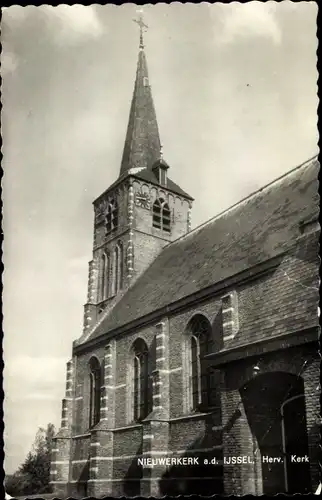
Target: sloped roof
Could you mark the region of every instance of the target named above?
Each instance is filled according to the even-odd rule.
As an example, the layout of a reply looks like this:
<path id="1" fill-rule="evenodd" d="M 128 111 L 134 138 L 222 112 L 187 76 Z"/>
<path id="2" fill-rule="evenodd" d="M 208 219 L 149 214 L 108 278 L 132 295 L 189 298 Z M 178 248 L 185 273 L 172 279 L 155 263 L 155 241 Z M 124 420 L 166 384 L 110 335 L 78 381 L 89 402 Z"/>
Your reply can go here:
<path id="1" fill-rule="evenodd" d="M 102 193 L 93 201 L 94 204 L 107 193 L 110 192 L 118 185 L 126 179 L 135 178 L 160 186 L 160 185 L 156 177 L 154 172 L 150 169 L 146 168 L 136 173 L 128 174 L 127 172 L 121 176 L 115 181 Z M 167 176 L 167 182 L 166 189 L 173 192 L 173 193 L 178 194 L 187 198 L 191 200 L 195 200 L 191 196 L 182 189 L 173 181 Z"/>
<path id="2" fill-rule="evenodd" d="M 160 186 L 160 185 L 153 171 L 149 169 L 145 169 L 140 171 L 135 174 L 131 174 L 135 177 L 148 182 L 153 183 Z M 167 183 L 166 188 L 167 189 L 173 192 L 181 195 L 191 200 L 193 200 L 193 198 L 183 190 L 174 182 L 168 177 L 167 179 Z"/>
<path id="3" fill-rule="evenodd" d="M 143 274 L 124 295 L 111 311 L 92 332 L 87 341 L 120 327 L 216 283 L 224 280 L 253 266 L 273 257 L 286 250 L 300 234 L 299 226 L 302 221 L 317 217 L 319 210 L 318 180 L 319 164 L 315 157 L 278 179 L 186 235 L 165 247 L 160 254 Z"/>

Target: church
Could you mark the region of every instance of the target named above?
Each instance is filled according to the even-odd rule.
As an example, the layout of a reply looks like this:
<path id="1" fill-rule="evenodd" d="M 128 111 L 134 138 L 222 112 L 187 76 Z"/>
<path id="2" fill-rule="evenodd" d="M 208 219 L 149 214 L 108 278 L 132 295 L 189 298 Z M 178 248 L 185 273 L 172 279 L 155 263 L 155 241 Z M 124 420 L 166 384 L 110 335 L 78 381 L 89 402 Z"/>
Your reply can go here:
<path id="1" fill-rule="evenodd" d="M 319 231 L 318 159 L 312 158 L 195 229 L 190 229 L 193 198 L 171 179 L 172 169 L 163 156 L 149 78 L 140 19 L 140 42 L 135 83 L 119 176 L 94 202 L 94 233 L 92 258 L 89 264 L 88 295 L 84 310 L 83 334 L 73 343 L 71 360 L 67 363 L 66 392 L 62 404 L 61 426 L 56 436 L 51 465 L 51 484 L 57 497 L 150 496 L 202 494 L 249 495 L 314 492 L 319 483 L 319 369 L 318 341 L 319 261 L 318 253 Z"/>

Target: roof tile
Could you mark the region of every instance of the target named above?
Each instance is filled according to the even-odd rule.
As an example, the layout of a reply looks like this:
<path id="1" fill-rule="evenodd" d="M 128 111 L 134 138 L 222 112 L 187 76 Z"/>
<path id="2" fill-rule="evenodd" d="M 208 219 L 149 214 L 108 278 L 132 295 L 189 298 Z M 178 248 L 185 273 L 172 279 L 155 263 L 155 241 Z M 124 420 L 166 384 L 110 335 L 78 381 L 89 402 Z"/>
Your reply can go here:
<path id="1" fill-rule="evenodd" d="M 228 278 L 266 260 L 274 257 L 288 249 L 300 234 L 299 226 L 301 222 L 318 216 L 319 210 L 318 180 L 319 164 L 317 159 L 313 159 L 273 182 L 191 232 L 166 246 L 161 253 L 144 273 L 128 290 L 108 315 L 94 330 L 88 340 L 109 332 L 205 288 Z"/>

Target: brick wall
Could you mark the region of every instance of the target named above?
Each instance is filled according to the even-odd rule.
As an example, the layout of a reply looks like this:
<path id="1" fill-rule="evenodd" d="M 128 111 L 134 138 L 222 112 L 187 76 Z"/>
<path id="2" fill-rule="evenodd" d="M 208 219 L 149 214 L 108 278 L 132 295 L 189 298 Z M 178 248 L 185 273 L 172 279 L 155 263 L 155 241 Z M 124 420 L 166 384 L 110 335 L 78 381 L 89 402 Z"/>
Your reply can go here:
<path id="1" fill-rule="evenodd" d="M 142 425 L 132 425 L 128 429 L 118 430 L 114 431 L 114 455 L 119 457 L 124 456 L 135 456 L 141 450 L 142 444 Z"/>
<path id="2" fill-rule="evenodd" d="M 303 375 L 306 412 L 306 422 L 308 430 L 309 446 L 310 468 L 312 491 L 315 492 L 321 480 L 320 458 L 320 445 L 321 441 L 320 430 L 320 396 L 321 392 L 320 379 L 320 359 L 316 351 L 312 356 L 307 358 L 308 362 Z"/>
<path id="3" fill-rule="evenodd" d="M 71 453 L 71 473 L 70 480 L 71 482 L 86 483 L 89 478 L 89 468 L 90 446 L 90 435 L 79 438 L 75 438 L 72 440 Z"/>
<path id="4" fill-rule="evenodd" d="M 134 253 L 134 272 L 135 278 L 142 274 L 155 259 L 158 255 L 162 249 L 169 242 L 159 237 L 151 238 L 151 235 L 143 232 L 134 231 L 133 237 Z"/>
<path id="5" fill-rule="evenodd" d="M 167 398 L 168 418 L 173 419 L 168 432 L 168 449 L 173 452 L 195 447 L 199 439 L 201 448 L 215 447 L 221 443 L 221 424 L 224 429 L 223 434 L 224 454 L 234 454 L 255 455 L 254 464 L 237 467 L 224 467 L 225 493 L 241 494 L 246 493 L 261 494 L 263 490 L 261 463 L 254 451 L 258 446 L 257 439 L 248 424 L 247 416 L 240 393 L 240 387 L 253 377 L 254 363 L 260 362 L 260 369 L 264 372 L 282 371 L 294 373 L 304 364 L 303 378 L 305 386 L 306 406 L 306 416 L 309 432 L 309 448 L 312 485 L 317 484 L 318 470 L 316 452 L 318 435 L 315 412 L 318 402 L 318 364 L 309 347 L 304 346 L 244 360 L 229 365 L 223 374 L 224 389 L 221 398 L 222 421 L 220 411 L 212 416 L 212 427 L 217 428 L 203 440 L 199 437 L 204 431 L 206 423 L 203 417 L 180 419 L 184 416 L 189 417 L 190 410 L 187 386 L 187 353 L 184 333 L 193 314 L 204 314 L 213 326 L 213 342 L 215 351 L 223 347 L 232 347 L 302 329 L 317 323 L 318 284 L 317 279 L 317 233 L 303 235 L 298 239 L 278 268 L 243 285 L 236 285 L 232 290 L 224 289 L 214 296 L 179 313 L 163 319 L 163 332 L 167 340 L 165 350 L 167 379 L 163 388 L 162 398 Z M 110 428 L 119 428 L 130 424 L 131 402 L 129 373 L 130 349 L 136 338 L 141 337 L 149 347 L 151 358 L 156 357 L 156 335 L 160 330 L 156 323 L 117 338 L 115 344 L 113 389 L 110 395 L 113 418 L 109 423 Z M 88 430 L 89 392 L 88 363 L 91 356 L 95 355 L 103 363 L 105 350 L 104 346 L 75 357 L 73 405 L 74 411 L 72 430 L 73 434 L 86 434 Z M 134 428 L 115 431 L 111 442 L 102 436 L 103 450 L 105 441 L 111 443 L 105 448 L 115 456 L 128 456 L 124 461 L 116 459 L 111 474 L 119 479 L 130 470 L 137 474 L 133 461 L 140 450 L 144 434 L 149 434 L 143 425 Z M 231 341 L 223 343 L 223 331 L 220 324 L 222 302 L 221 297 L 232 291 L 236 292 L 239 330 Z M 88 436 L 83 436 L 84 445 L 79 444 L 72 453 L 74 461 L 85 461 L 73 464 L 72 471 L 73 477 L 84 475 Z M 151 237 L 137 233 L 135 237 L 135 259 L 146 254 L 148 240 L 151 250 L 151 260 L 159 250 L 151 244 Z M 124 493 L 124 485 L 115 481 L 108 491 Z M 101 474 L 108 465 L 106 461 L 98 466 Z M 143 478 L 146 483 L 156 484 L 153 478 Z M 66 470 L 64 475 L 68 478 L 68 465 L 61 464 Z M 56 461 L 64 462 L 70 453 L 65 450 L 66 457 Z M 58 449 L 63 451 L 65 444 L 60 444 Z"/>
<path id="6" fill-rule="evenodd" d="M 170 441 L 169 446 L 170 450 L 185 450 L 189 448 L 195 442 L 203 438 L 205 431 L 205 422 L 203 418 L 197 418 L 186 421 L 172 422 L 170 428 Z"/>
<path id="7" fill-rule="evenodd" d="M 72 442 L 72 446 L 71 453 L 72 451 L 73 460 L 83 460 L 88 459 L 90 452 L 90 434 L 88 433 L 89 434 L 78 437 L 73 438 Z"/>

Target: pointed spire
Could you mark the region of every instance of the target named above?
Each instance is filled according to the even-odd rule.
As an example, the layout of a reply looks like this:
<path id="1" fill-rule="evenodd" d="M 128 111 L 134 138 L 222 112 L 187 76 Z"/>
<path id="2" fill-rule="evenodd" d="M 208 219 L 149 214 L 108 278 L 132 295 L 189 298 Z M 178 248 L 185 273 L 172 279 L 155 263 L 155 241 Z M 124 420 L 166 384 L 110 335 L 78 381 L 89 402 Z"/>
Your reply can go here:
<path id="1" fill-rule="evenodd" d="M 160 156 L 160 140 L 158 127 L 154 105 L 151 90 L 149 83 L 147 64 L 143 41 L 143 28 L 147 28 L 140 15 L 139 21 L 135 20 L 140 28 L 140 47 L 137 66 L 136 77 L 130 112 L 121 165 L 120 175 L 137 171 L 144 168 L 151 168 L 155 162 Z"/>

